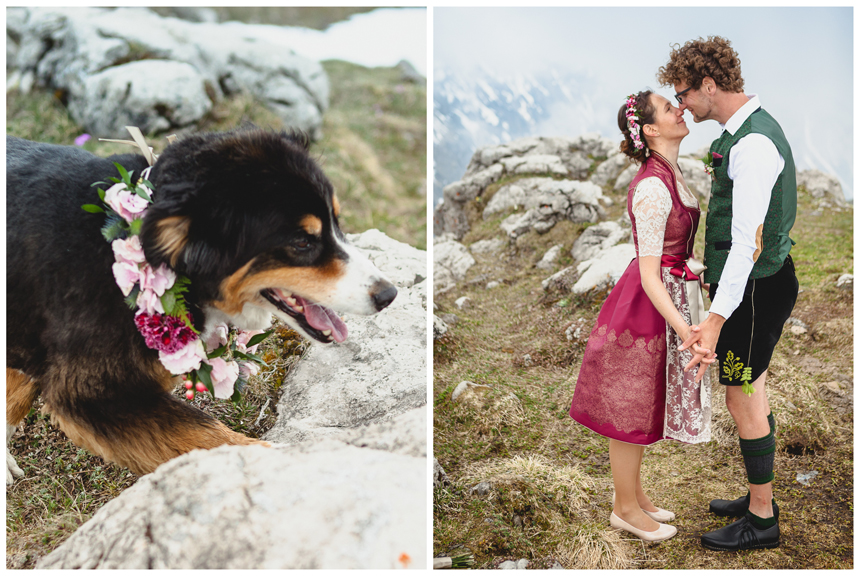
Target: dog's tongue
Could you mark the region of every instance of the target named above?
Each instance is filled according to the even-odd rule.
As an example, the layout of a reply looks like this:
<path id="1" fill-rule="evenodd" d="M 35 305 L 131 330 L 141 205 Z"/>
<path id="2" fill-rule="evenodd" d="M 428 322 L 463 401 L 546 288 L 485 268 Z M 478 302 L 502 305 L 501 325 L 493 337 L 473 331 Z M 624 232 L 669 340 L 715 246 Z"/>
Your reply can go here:
<path id="1" fill-rule="evenodd" d="M 293 295 L 299 305 L 303 306 L 305 318 L 310 326 L 320 331 L 331 330 L 331 336 L 335 341 L 340 343 L 346 340 L 348 331 L 347 327 L 341 319 L 331 310 L 321 305 L 310 303 L 297 295 Z"/>

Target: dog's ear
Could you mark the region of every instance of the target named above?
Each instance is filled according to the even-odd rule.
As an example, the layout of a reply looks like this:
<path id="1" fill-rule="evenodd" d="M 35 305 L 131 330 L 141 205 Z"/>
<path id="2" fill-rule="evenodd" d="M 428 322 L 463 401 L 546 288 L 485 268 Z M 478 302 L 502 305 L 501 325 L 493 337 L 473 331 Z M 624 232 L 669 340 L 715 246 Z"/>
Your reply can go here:
<path id="1" fill-rule="evenodd" d="M 187 203 L 194 194 L 195 187 L 187 182 L 176 186 L 165 185 L 159 189 L 159 194 L 164 200 L 149 208 L 145 217 L 141 230 L 141 241 L 148 262 L 155 268 L 164 263 L 176 270 L 183 254 L 189 242 L 189 233 L 192 221 L 186 212 Z"/>

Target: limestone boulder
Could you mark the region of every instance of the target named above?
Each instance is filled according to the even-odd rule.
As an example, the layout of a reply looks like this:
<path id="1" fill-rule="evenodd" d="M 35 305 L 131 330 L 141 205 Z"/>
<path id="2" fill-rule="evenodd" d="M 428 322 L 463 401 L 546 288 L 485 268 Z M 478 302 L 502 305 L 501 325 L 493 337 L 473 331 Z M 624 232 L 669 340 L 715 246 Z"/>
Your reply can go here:
<path id="1" fill-rule="evenodd" d="M 571 290 L 575 294 L 583 294 L 593 290 L 601 290 L 615 285 L 634 257 L 636 248 L 631 244 L 619 244 L 604 252 L 600 257 L 582 262 L 577 268 L 577 272 L 581 275 Z"/>
<path id="2" fill-rule="evenodd" d="M 380 313 L 371 316 L 343 315 L 350 334 L 345 342 L 324 345 L 312 344 L 302 361 L 287 376 L 281 386 L 281 394 L 278 404 L 278 420 L 265 436 L 266 441 L 291 444 L 311 439 L 328 438 L 341 439 L 353 429 L 372 423 L 379 423 L 426 403 L 426 304 L 427 300 L 426 253 L 394 240 L 376 230 L 347 238 L 371 259 L 397 287 L 398 293 L 393 303 Z"/>

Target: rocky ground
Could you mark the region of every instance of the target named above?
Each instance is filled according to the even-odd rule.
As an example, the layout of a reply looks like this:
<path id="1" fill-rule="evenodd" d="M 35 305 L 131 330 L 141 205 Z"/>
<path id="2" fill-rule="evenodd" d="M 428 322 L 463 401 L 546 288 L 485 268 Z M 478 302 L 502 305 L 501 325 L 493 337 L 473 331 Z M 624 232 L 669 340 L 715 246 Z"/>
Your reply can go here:
<path id="1" fill-rule="evenodd" d="M 474 555 L 474 568 L 533 568 L 849 568 L 853 566 L 853 209 L 845 203 L 837 180 L 812 170 L 799 174 L 799 215 L 792 234 L 801 293 L 770 367 L 767 392 L 778 423 L 775 492 L 781 508 L 782 546 L 776 550 L 724 554 L 701 549 L 698 536 L 727 522 L 706 512 L 709 498 L 742 496 L 744 476 L 733 424 L 725 409 L 722 389 L 714 386 L 714 440 L 694 447 L 665 441 L 647 449 L 643 468 L 644 484 L 660 506 L 677 512 L 678 537 L 650 547 L 608 527 L 612 491 L 606 440 L 573 423 L 567 415 L 587 337 L 606 294 L 630 259 L 629 221 L 626 217 L 626 188 L 636 169 L 614 153 L 615 143 L 585 135 L 574 139 L 527 139 L 477 151 L 463 179 L 445 188 L 443 204 L 435 211 L 434 278 L 434 455 L 439 465 L 434 486 L 434 556 Z M 687 181 L 706 207 L 708 180 L 695 157 L 680 160 Z M 700 229 L 696 247 L 700 254 L 704 229 Z"/>

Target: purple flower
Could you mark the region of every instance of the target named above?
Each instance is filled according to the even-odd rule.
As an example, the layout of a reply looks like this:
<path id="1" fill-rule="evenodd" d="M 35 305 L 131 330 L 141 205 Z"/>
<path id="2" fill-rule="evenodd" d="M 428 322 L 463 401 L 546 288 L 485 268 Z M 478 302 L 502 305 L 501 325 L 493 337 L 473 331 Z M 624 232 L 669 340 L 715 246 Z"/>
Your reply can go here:
<path id="1" fill-rule="evenodd" d="M 77 146 L 82 146 L 92 137 L 88 134 L 84 133 L 74 139 L 74 144 Z"/>

